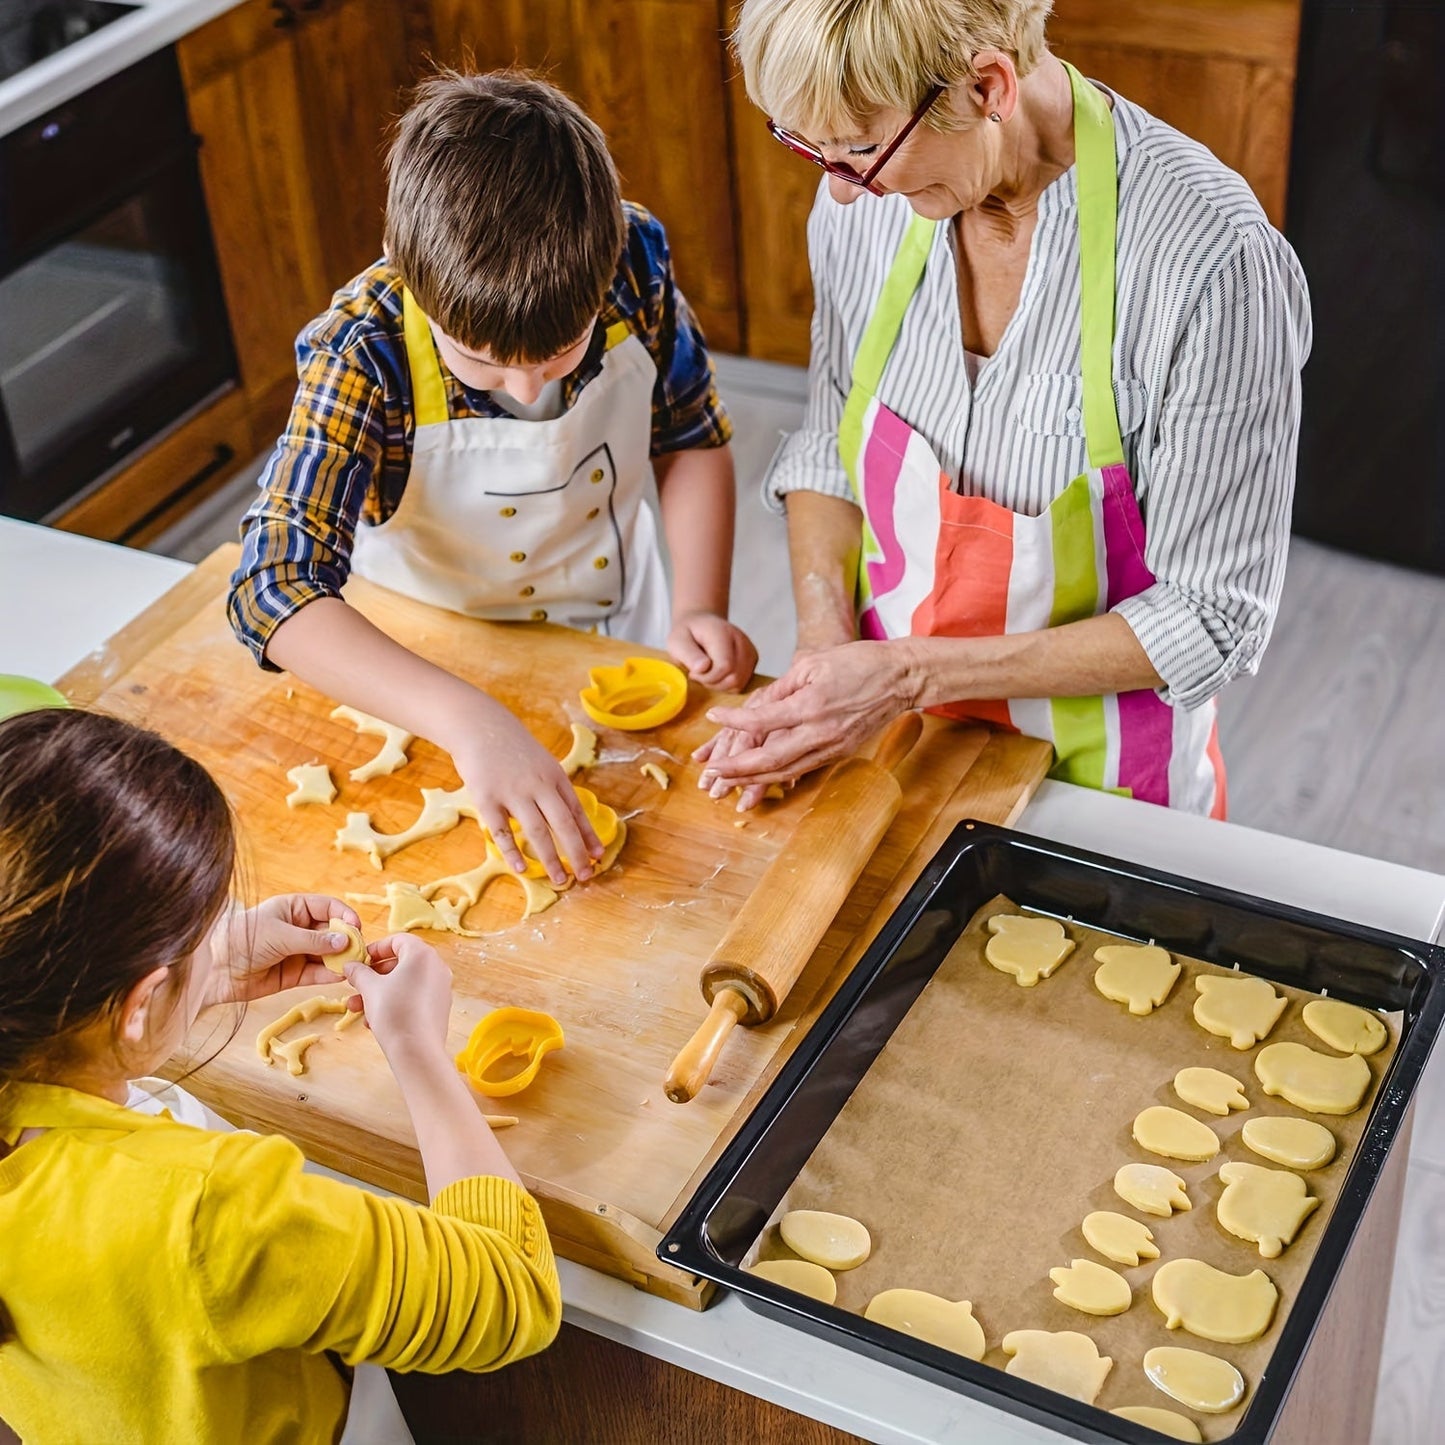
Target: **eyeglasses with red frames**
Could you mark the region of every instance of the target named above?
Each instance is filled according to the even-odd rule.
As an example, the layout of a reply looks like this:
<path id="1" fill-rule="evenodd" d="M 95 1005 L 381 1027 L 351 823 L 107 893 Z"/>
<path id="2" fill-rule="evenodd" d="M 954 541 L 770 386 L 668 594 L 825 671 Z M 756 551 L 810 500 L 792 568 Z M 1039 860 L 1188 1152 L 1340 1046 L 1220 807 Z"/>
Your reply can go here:
<path id="1" fill-rule="evenodd" d="M 771 135 L 794 153 L 812 162 L 831 176 L 875 194 L 883 194 L 873 183 L 884 167 L 944 92 L 945 86 L 935 85 L 929 91 L 910 119 L 870 167 L 861 175 L 845 163 L 831 161 L 813 144 L 780 126 L 770 119 L 766 122 Z"/>

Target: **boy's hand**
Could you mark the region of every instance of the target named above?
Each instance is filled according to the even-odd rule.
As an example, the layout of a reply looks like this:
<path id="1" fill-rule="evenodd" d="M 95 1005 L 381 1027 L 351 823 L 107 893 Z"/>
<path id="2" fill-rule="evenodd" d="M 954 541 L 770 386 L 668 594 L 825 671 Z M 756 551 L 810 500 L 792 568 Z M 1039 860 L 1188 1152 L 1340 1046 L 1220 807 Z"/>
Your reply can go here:
<path id="1" fill-rule="evenodd" d="M 692 611 L 675 618 L 665 646 L 671 657 L 687 670 L 693 679 L 705 686 L 724 691 L 736 691 L 747 685 L 755 670 L 758 658 L 757 651 L 748 636 L 725 617 L 712 612 Z"/>
<path id="2" fill-rule="evenodd" d="M 337 975 L 320 961 L 325 956 L 342 952 L 350 945 L 345 935 L 329 931 L 326 924 L 335 916 L 359 928 L 361 920 L 351 907 L 327 895 L 295 894 L 273 897 L 249 910 L 233 909 L 223 916 L 210 938 L 214 961 L 206 997 L 207 1004 L 248 1001 L 296 987 L 335 982 Z"/>

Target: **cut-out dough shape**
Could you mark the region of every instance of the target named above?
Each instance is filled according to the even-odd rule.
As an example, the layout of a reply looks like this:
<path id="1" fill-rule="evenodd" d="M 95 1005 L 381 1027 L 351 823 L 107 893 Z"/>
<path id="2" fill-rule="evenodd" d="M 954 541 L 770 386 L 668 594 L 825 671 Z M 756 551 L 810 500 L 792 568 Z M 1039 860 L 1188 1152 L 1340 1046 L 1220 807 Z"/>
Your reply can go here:
<path id="1" fill-rule="evenodd" d="M 1319 1206 L 1319 1199 L 1310 1195 L 1305 1181 L 1298 1174 L 1243 1162 L 1230 1162 L 1221 1167 L 1218 1177 L 1225 1186 L 1216 1208 L 1218 1221 L 1223 1228 L 1238 1237 L 1257 1244 L 1261 1257 L 1275 1259 L 1293 1239 L 1306 1219 Z"/>
<path id="2" fill-rule="evenodd" d="M 328 805 L 335 799 L 337 791 L 328 766 L 317 761 L 290 768 L 285 775 L 294 786 L 294 790 L 285 799 L 287 806 L 292 809 L 307 805 Z"/>
<path id="3" fill-rule="evenodd" d="M 1054 1297 L 1067 1306 L 1091 1315 L 1110 1316 L 1126 1312 L 1132 1303 L 1132 1292 L 1127 1282 L 1115 1271 L 1090 1260 L 1078 1258 L 1071 1261 L 1068 1267 L 1053 1267 L 1048 1274 L 1055 1286 Z"/>
<path id="4" fill-rule="evenodd" d="M 871 1252 L 871 1238 L 864 1224 L 847 1216 L 822 1211 L 796 1210 L 784 1213 L 779 1224 L 780 1233 L 787 1246 L 803 1258 L 833 1271 L 851 1270 L 864 1262 Z"/>
<path id="5" fill-rule="evenodd" d="M 830 1272 L 819 1265 L 803 1260 L 774 1260 L 758 1262 L 748 1268 L 747 1272 L 763 1279 L 830 1305 L 836 1301 L 836 1281 Z"/>
<path id="6" fill-rule="evenodd" d="M 1225 977 L 1206 975 L 1195 979 L 1198 994 L 1193 1011 L 1194 1018 L 1207 1032 L 1227 1038 L 1237 1050 L 1246 1050 L 1267 1036 L 1277 1022 L 1287 1003 L 1287 998 L 1277 994 L 1269 981 L 1246 975 Z"/>
<path id="7" fill-rule="evenodd" d="M 1306 1027 L 1326 1044 L 1343 1053 L 1371 1055 L 1379 1051 L 1388 1040 L 1388 1031 L 1383 1021 L 1371 1011 L 1337 1000 L 1317 999 L 1305 1005 L 1302 1015 Z"/>
<path id="8" fill-rule="evenodd" d="M 349 776 L 353 782 L 363 782 L 394 773 L 408 762 L 406 750 L 414 740 L 414 735 L 383 720 L 346 705 L 341 705 L 331 711 L 330 718 L 350 722 L 359 734 L 381 737 L 382 747 L 370 761 L 350 771 Z"/>
<path id="9" fill-rule="evenodd" d="M 323 1013 L 338 1014 L 349 1013 L 346 999 L 314 995 L 292 1007 L 258 1032 L 255 1043 L 258 1056 L 269 1065 L 279 1056 L 287 1063 L 291 1073 L 298 1076 L 306 1071 L 302 1057 L 311 1044 L 319 1040 L 320 1035 L 310 1036 L 304 1046 L 290 1054 L 282 1053 L 282 1035 L 297 1023 L 312 1022 Z"/>
<path id="10" fill-rule="evenodd" d="M 1245 1382 L 1239 1371 L 1229 1362 L 1204 1352 L 1179 1347 L 1161 1346 L 1146 1351 L 1142 1365 L 1147 1378 L 1160 1390 L 1186 1406 L 1202 1413 L 1219 1413 L 1231 1409 L 1244 1398 Z"/>
<path id="11" fill-rule="evenodd" d="M 452 903 L 445 899 L 429 900 L 418 885 L 404 882 L 389 882 L 381 895 L 347 893 L 345 897 L 348 902 L 386 905 L 388 909 L 387 931 L 393 933 L 414 931 L 423 929 L 451 933 L 464 937 L 482 937 L 482 932 L 465 929 L 460 920 L 466 908 L 460 903 Z M 499 863 L 497 876 L 519 877 Z"/>
<path id="12" fill-rule="evenodd" d="M 1232 1076 L 1219 1070 L 1205 1067 L 1191 1067 L 1179 1070 L 1173 1081 L 1174 1091 L 1183 1102 L 1218 1116 L 1227 1116 L 1231 1110 L 1248 1110 L 1249 1104 L 1241 1083 Z"/>
<path id="13" fill-rule="evenodd" d="M 1264 1272 L 1258 1269 L 1240 1277 L 1217 1269 L 1198 1259 L 1181 1258 L 1168 1261 L 1155 1272 L 1151 1284 L 1152 1296 L 1170 1330 L 1181 1328 L 1205 1340 L 1236 1345 L 1256 1340 L 1270 1327 L 1280 1292 Z"/>
<path id="14" fill-rule="evenodd" d="M 1096 949 L 1095 958 L 1100 964 L 1093 981 L 1097 991 L 1107 999 L 1127 1005 L 1130 1013 L 1137 1016 L 1146 1016 L 1165 1002 L 1181 972 L 1181 967 L 1166 950 L 1154 946 L 1110 945 Z"/>
<path id="15" fill-rule="evenodd" d="M 660 789 L 667 790 L 670 786 L 670 777 L 660 765 L 654 762 L 648 762 L 641 765 L 640 770 L 641 774 L 654 782 Z"/>
<path id="16" fill-rule="evenodd" d="M 1283 1098 L 1292 1105 L 1313 1113 L 1347 1115 L 1358 1109 L 1371 1082 L 1370 1068 L 1363 1057 L 1355 1053 L 1342 1058 L 1325 1055 L 1298 1043 L 1286 1042 L 1266 1046 L 1256 1057 L 1253 1068 L 1267 1094 Z"/>
<path id="17" fill-rule="evenodd" d="M 1114 1177 L 1114 1191 L 1128 1203 L 1145 1213 L 1168 1217 L 1175 1211 L 1187 1211 L 1192 1207 L 1188 1197 L 1185 1181 L 1163 1166 L 1132 1162 L 1121 1167 Z"/>
<path id="18" fill-rule="evenodd" d="M 352 963 L 370 964 L 370 960 L 361 930 L 339 918 L 331 918 L 328 923 L 328 928 L 332 931 L 344 934 L 349 940 L 349 945 L 342 953 L 323 956 L 322 960 L 328 969 L 339 974 L 343 973 L 345 965 Z"/>
<path id="19" fill-rule="evenodd" d="M 572 742 L 569 751 L 561 761 L 561 766 L 568 777 L 574 776 L 577 772 L 595 765 L 597 761 L 598 736 L 592 729 L 582 724 L 571 723 Z"/>
<path id="20" fill-rule="evenodd" d="M 1204 1440 L 1198 1427 L 1187 1417 L 1170 1410 L 1148 1406 L 1122 1406 L 1109 1411 L 1113 1415 L 1147 1427 L 1172 1439 L 1196 1444 Z"/>
<path id="21" fill-rule="evenodd" d="M 1081 1225 L 1083 1236 L 1092 1248 L 1114 1262 L 1134 1267 L 1144 1261 L 1159 1258 L 1160 1251 L 1153 1241 L 1152 1231 L 1143 1223 L 1113 1211 L 1096 1211 L 1086 1216 Z"/>
<path id="22" fill-rule="evenodd" d="M 308 1072 L 304 1056 L 311 1046 L 320 1041 L 320 1034 L 309 1034 L 290 1039 L 279 1039 L 272 1042 L 267 1058 L 268 1065 L 278 1061 L 285 1062 L 289 1074 L 297 1078 Z"/>
<path id="23" fill-rule="evenodd" d="M 881 1292 L 871 1299 L 864 1312 L 866 1319 L 977 1361 L 982 1359 L 986 1349 L 985 1333 L 973 1314 L 970 1300 L 951 1301 L 930 1293 L 912 1289 L 898 1288 Z"/>
<path id="24" fill-rule="evenodd" d="M 1335 1157 L 1337 1145 L 1334 1135 L 1324 1126 L 1313 1121 L 1285 1116 L 1265 1116 L 1246 1121 L 1241 1132 L 1241 1137 L 1246 1146 L 1260 1156 L 1287 1168 L 1309 1171 L 1324 1167 Z"/>
<path id="25" fill-rule="evenodd" d="M 992 936 L 986 944 L 985 955 L 991 965 L 1002 972 L 1013 975 L 1020 986 L 1031 987 L 1050 976 L 1076 947 L 1059 922 L 1050 918 L 1004 914 L 998 914 L 988 918 L 987 925 Z"/>
<path id="26" fill-rule="evenodd" d="M 1054 1332 L 1026 1329 L 1012 1332 L 1004 1337 L 1001 1348 L 1011 1357 L 1006 1367 L 1007 1373 L 1090 1404 L 1096 1399 L 1113 1364 L 1112 1357 L 1100 1356 L 1094 1341 L 1089 1336 L 1073 1331 Z"/>
<path id="27" fill-rule="evenodd" d="M 1132 1130 L 1135 1141 L 1145 1150 L 1164 1157 L 1194 1162 L 1202 1162 L 1213 1158 L 1219 1153 L 1220 1141 L 1212 1128 L 1181 1111 L 1168 1106 L 1152 1106 L 1142 1111 L 1134 1120 Z"/>
<path id="28" fill-rule="evenodd" d="M 371 825 L 370 814 L 362 812 L 349 813 L 344 827 L 336 831 L 335 844 L 337 850 L 353 849 L 367 853 L 374 868 L 381 869 L 386 859 L 409 845 L 451 831 L 464 818 L 478 819 L 478 813 L 463 787 L 455 790 L 422 788 L 423 807 L 417 818 L 408 828 L 393 834 L 380 833 Z"/>

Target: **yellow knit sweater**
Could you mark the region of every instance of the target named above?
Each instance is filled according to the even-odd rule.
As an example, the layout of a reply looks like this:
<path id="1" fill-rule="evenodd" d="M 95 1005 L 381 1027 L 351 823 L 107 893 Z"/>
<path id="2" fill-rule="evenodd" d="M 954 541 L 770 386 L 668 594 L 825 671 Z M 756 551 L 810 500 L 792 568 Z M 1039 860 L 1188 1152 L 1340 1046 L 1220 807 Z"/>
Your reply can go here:
<path id="1" fill-rule="evenodd" d="M 450 1185 L 429 1209 L 303 1173 L 301 1152 L 280 1137 L 209 1132 L 63 1088 L 25 1084 L 0 1092 L 0 1136 L 8 1146 L 29 1126 L 49 1131 L 0 1156 L 0 1300 L 14 1325 L 14 1338 L 0 1346 L 0 1415 L 28 1445 L 95 1445 L 99 1442 L 312 1442 L 338 1439 L 347 1408 L 350 1384 L 336 1361 L 432 1372 L 493 1369 L 539 1351 L 553 1339 L 561 1320 L 560 1290 L 552 1251 L 535 1201 L 510 1181 L 479 1176 Z"/>

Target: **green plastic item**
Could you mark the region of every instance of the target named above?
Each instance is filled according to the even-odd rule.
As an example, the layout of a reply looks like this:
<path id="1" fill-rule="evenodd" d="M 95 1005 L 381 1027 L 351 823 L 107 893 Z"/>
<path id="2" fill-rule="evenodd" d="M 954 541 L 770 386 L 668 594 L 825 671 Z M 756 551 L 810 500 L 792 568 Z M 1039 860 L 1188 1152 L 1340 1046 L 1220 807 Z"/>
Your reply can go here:
<path id="1" fill-rule="evenodd" d="M 71 707 L 69 700 L 52 686 L 37 680 L 17 675 L 0 675 L 0 720 L 21 713 L 48 707 Z"/>

